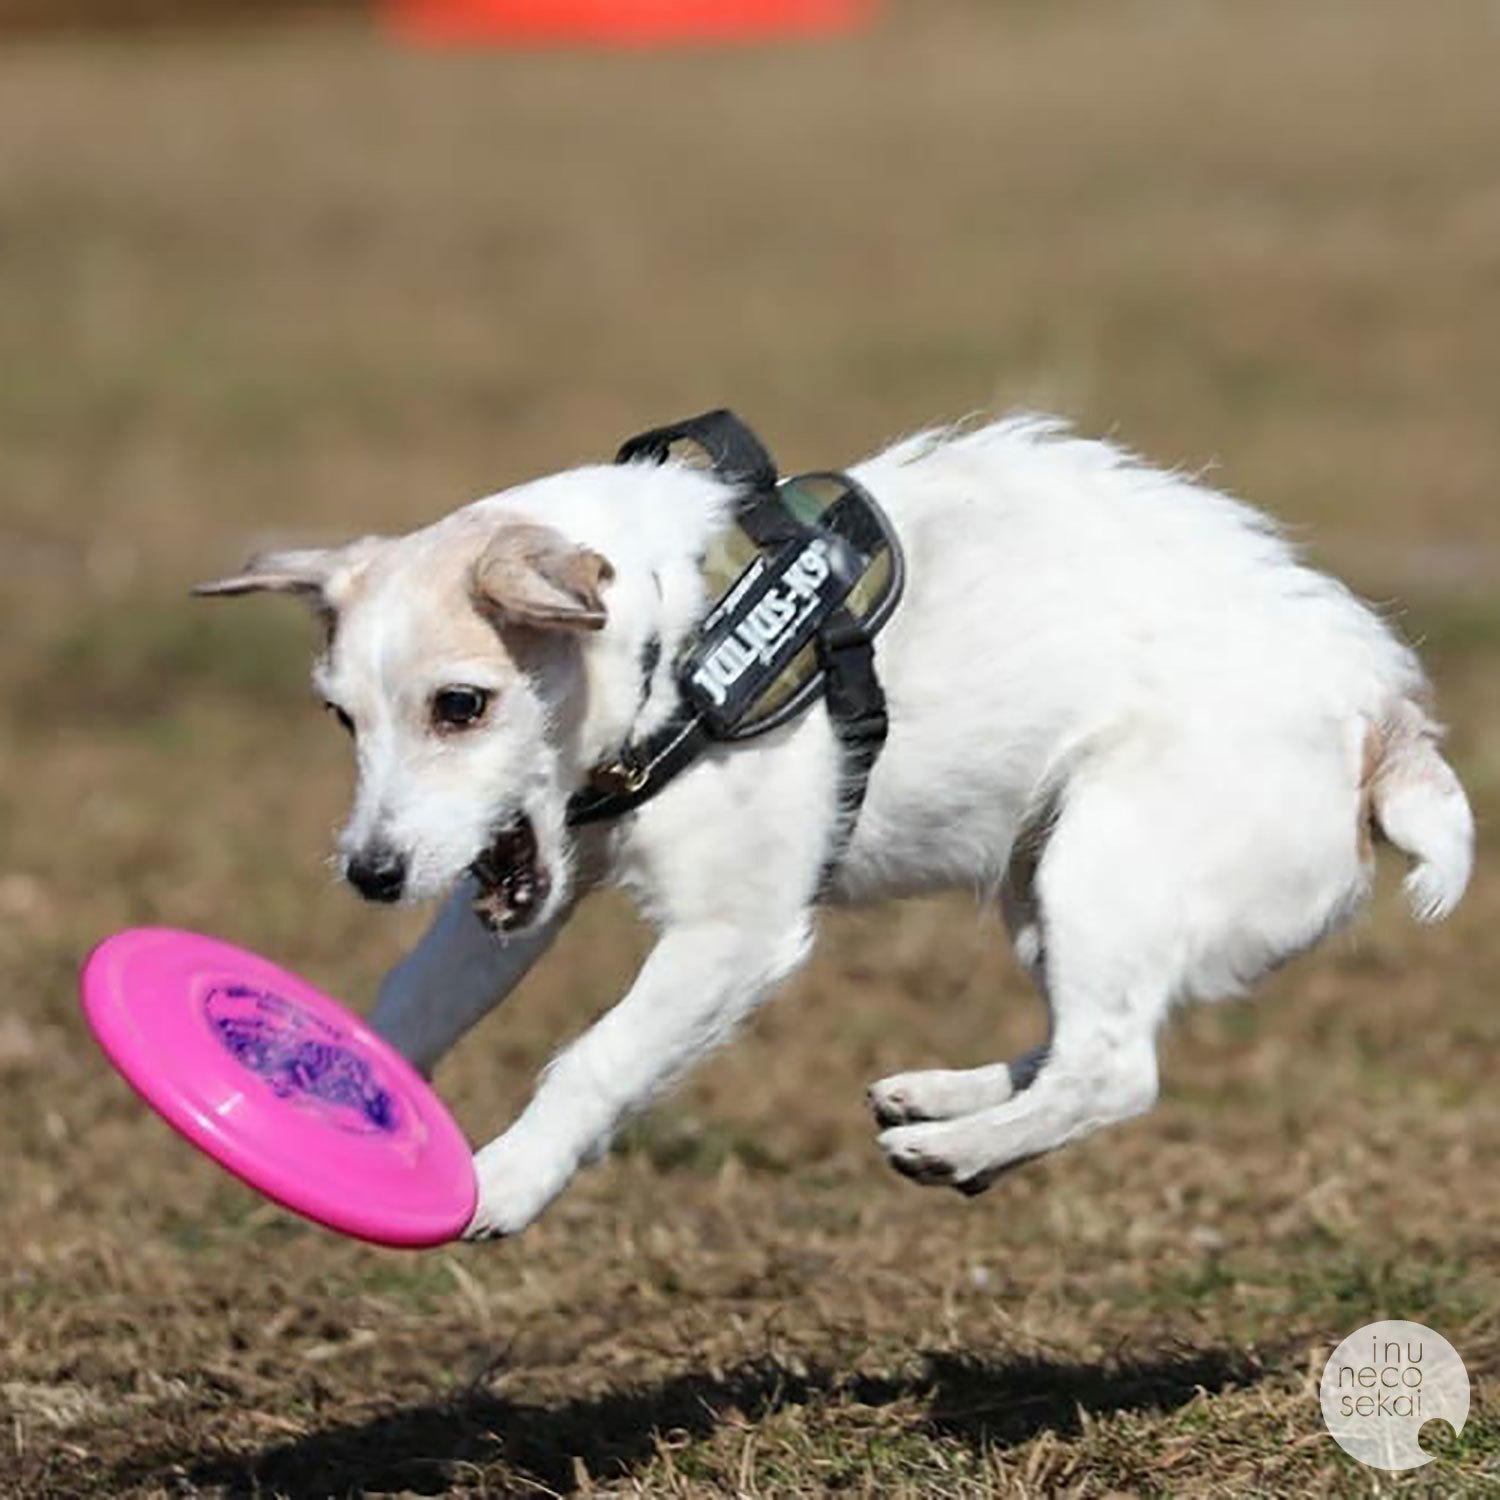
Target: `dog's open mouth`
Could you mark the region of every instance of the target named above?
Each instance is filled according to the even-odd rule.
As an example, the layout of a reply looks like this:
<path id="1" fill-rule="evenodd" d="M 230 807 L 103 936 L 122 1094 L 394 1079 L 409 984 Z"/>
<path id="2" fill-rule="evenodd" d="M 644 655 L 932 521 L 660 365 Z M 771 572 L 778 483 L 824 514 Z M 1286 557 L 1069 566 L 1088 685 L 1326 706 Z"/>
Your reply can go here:
<path id="1" fill-rule="evenodd" d="M 551 877 L 540 863 L 538 845 L 533 824 L 525 814 L 518 814 L 512 822 L 500 831 L 469 868 L 480 888 L 473 909 L 489 931 L 509 933 L 527 926 L 550 893 Z"/>

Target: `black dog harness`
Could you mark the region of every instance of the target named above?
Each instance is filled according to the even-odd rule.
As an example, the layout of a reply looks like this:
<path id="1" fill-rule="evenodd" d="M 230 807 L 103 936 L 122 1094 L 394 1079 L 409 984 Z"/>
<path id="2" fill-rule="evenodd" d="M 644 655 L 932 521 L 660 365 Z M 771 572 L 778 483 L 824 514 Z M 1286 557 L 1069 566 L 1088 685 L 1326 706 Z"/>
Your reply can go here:
<path id="1" fill-rule="evenodd" d="M 887 519 L 870 495 L 845 473 L 815 472 L 781 480 L 766 448 L 732 412 L 719 410 L 641 434 L 622 445 L 615 462 L 666 461 L 675 443 L 692 442 L 707 456 L 714 473 L 735 488 L 734 528 L 702 565 L 717 600 L 689 636 L 673 670 L 680 702 L 662 726 L 591 772 L 586 786 L 569 801 L 567 822 L 574 827 L 623 815 L 651 799 L 711 744 L 743 742 L 787 723 L 822 695 L 843 755 L 839 820 L 823 876 L 825 884 L 843 855 L 864 800 L 869 776 L 886 740 L 888 722 L 884 695 L 874 668 L 872 640 L 898 604 L 904 583 L 903 553 Z M 648 690 L 658 665 L 662 643 L 654 637 L 646 646 L 641 669 Z"/>

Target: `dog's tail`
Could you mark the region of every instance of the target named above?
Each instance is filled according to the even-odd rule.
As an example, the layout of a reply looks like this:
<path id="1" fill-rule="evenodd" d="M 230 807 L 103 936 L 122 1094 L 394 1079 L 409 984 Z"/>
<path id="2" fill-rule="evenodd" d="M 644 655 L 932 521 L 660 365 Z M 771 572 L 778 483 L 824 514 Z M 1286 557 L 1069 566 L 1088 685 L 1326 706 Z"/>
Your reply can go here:
<path id="1" fill-rule="evenodd" d="M 1424 923 L 1446 918 L 1463 895 L 1473 870 L 1475 826 L 1468 800 L 1458 778 L 1436 748 L 1440 731 L 1415 702 L 1404 700 L 1374 736 L 1367 784 L 1372 818 L 1385 837 L 1414 861 L 1403 885 L 1415 916 Z"/>

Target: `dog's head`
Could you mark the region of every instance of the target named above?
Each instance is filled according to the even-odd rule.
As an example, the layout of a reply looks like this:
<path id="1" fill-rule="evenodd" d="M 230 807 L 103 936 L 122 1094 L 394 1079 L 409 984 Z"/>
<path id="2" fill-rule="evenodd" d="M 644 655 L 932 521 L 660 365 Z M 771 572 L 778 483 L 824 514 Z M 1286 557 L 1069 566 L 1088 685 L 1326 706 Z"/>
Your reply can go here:
<path id="1" fill-rule="evenodd" d="M 314 669 L 315 683 L 328 708 L 353 738 L 358 768 L 355 807 L 338 845 L 347 879 L 369 900 L 435 897 L 469 871 L 479 883 L 479 913 L 495 931 L 516 932 L 549 918 L 566 898 L 568 880 L 565 817 L 568 789 L 578 780 L 578 729 L 585 697 L 580 641 L 607 621 L 604 592 L 614 572 L 605 557 L 528 518 L 489 512 L 461 514 L 422 532 L 394 539 L 367 538 L 340 548 L 276 553 L 256 558 L 240 574 L 200 586 L 198 594 L 293 593 L 309 601 L 326 626 L 326 646 Z"/>

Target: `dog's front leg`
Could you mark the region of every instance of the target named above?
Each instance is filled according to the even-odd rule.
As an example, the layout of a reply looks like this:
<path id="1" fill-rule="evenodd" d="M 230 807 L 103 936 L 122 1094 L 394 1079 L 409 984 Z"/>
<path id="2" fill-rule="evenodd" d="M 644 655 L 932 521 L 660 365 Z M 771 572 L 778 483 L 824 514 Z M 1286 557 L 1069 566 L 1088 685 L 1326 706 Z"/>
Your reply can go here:
<path id="1" fill-rule="evenodd" d="M 508 995 L 552 941 L 570 913 L 566 907 L 545 925 L 503 941 L 487 931 L 473 910 L 474 882 L 466 877 L 454 890 L 417 946 L 391 970 L 384 980 L 369 1023 L 420 1071 L 427 1075 L 459 1038 Z"/>
<path id="2" fill-rule="evenodd" d="M 720 921 L 683 924 L 666 929 L 625 997 L 549 1065 L 530 1104 L 512 1127 L 478 1153 L 479 1203 L 466 1237 L 483 1239 L 516 1233 L 532 1221 L 564 1187 L 580 1165 L 603 1154 L 619 1124 L 677 1079 L 691 1064 L 729 1036 L 741 1020 L 805 957 L 811 942 L 811 921 L 805 909 L 781 922 L 752 926 Z"/>

